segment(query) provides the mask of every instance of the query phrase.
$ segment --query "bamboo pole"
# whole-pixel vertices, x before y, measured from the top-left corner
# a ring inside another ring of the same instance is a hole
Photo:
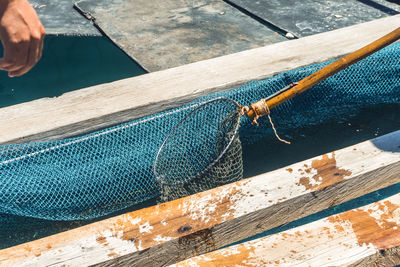
[[[263,99],[255,103],[248,107],[244,107],[244,111],[247,116],[248,117],[256,122],[257,118],[269,113],[269,110],[291,99],[338,72],[387,46],[400,39],[400,27],[395,30],[362,48],[339,59],[301,80],[294,86],[286,90],[269,99]]]

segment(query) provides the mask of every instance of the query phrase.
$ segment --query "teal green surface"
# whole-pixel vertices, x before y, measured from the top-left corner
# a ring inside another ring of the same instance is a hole
[[[0,174],[2,187],[0,226],[0,242],[3,247],[71,228],[87,222],[52,222],[28,217],[56,220],[90,219],[119,214],[136,203],[149,202],[140,206],[154,204],[153,198],[158,194],[152,171],[155,155],[170,130],[198,103],[219,97],[227,97],[246,105],[271,94],[293,81],[297,81],[322,67],[325,63],[282,73],[264,81],[253,82],[234,90],[208,95],[186,106],[144,118],[80,137],[56,141],[0,146]],[[261,118],[259,127],[252,126],[244,117],[240,129],[240,136],[243,146],[245,177],[261,173],[399,129],[400,99],[400,45],[393,45],[337,74],[310,90],[275,109],[271,113],[280,134],[294,144],[289,146],[277,141],[266,118]],[[399,192],[396,186],[387,191],[381,191],[370,197],[351,202],[354,208],[368,201]],[[340,207],[333,212],[344,211]],[[201,153],[201,149],[192,153]]]
[[[87,37],[49,36],[45,39],[43,55],[42,58],[36,66],[29,72],[21,77],[9,78],[6,72],[0,70],[0,108],[45,97],[55,97],[67,92],[98,84],[109,82],[146,73],[137,63],[133,61],[107,39],[103,37]]]

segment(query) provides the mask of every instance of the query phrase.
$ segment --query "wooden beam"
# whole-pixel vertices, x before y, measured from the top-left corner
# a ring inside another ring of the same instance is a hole
[[[344,202],[381,188],[400,182],[400,130],[390,134],[277,170],[177,200],[125,214],[31,242],[0,251],[0,264],[19,266],[25,264],[48,265],[76,265],[81,266],[95,264],[102,266],[111,266],[120,264],[142,266],[155,266],[171,264],[233,243],[243,239]]]
[[[359,208],[345,212],[276,234],[247,242],[188,259],[173,266],[178,267],[189,266],[193,267],[212,266],[269,266],[273,265],[286,266],[341,266],[345,265],[360,266],[394,266],[400,263],[400,193],[381,201]]]
[[[400,23],[400,14],[378,20],[312,36],[283,42],[234,54],[194,63],[162,71],[70,92],[55,98],[47,98],[0,109],[0,144],[18,143],[31,141],[59,139],[74,136],[93,131],[138,118],[185,104],[199,96],[212,92],[234,88],[252,80],[264,79],[280,72],[328,60],[353,51],[365,45],[398,27]]]

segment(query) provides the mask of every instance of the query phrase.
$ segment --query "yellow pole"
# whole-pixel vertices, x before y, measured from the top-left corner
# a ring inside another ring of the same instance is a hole
[[[341,58],[303,79],[291,88],[266,101],[263,99],[243,109],[244,113],[251,119],[255,120],[259,117],[267,114],[269,109],[271,109],[302,93],[322,81],[334,74],[347,67],[372,54],[394,42],[400,39],[400,27],[395,30],[366,46],[356,51]],[[266,104],[268,108],[265,107]]]

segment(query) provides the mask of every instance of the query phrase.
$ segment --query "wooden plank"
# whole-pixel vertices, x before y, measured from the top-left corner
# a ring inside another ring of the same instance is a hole
[[[170,264],[213,250],[344,202],[381,188],[400,182],[400,130],[390,134],[277,170],[184,198],[118,216],[52,236],[0,251],[0,263],[7,265],[33,264],[40,265],[88,265],[97,263],[101,266],[111,266],[119,264],[142,266],[156,266]]]
[[[194,98],[208,93],[233,88],[249,81],[263,79],[280,72],[334,58],[357,49],[393,30],[400,25],[400,15],[398,15],[367,23],[307,37],[297,40],[293,40],[187,65],[106,84],[91,87],[67,93],[57,98],[43,99],[0,109],[0,144],[17,143],[41,140],[53,140],[78,135],[135,119],[151,114],[176,107],[189,102]]]
[[[101,36],[101,34],[97,28],[89,21],[73,8],[75,0],[54,0],[50,1],[46,0],[29,0],[30,3],[36,11],[42,23],[46,30],[46,35],[56,35],[79,36]]]
[[[261,0],[257,1],[249,0],[228,0],[228,1],[259,18],[298,37],[302,37],[357,24],[392,15],[398,14],[400,9],[398,5],[389,3],[381,0],[320,0],[287,1],[271,0]]]
[[[396,246],[391,248],[379,250],[379,252],[364,258],[355,262],[351,264],[349,264],[349,267],[364,266],[374,267],[389,266],[398,266],[400,263],[400,246]]]
[[[188,259],[173,266],[178,267],[189,266],[193,267],[210,266],[267,266],[271,265],[288,266],[341,266],[345,265],[362,266],[394,266],[400,263],[400,193],[381,201],[335,215],[298,227],[280,233],[250,241]]]
[[[287,39],[221,0],[151,0],[82,0],[74,4],[81,12],[95,23],[97,27],[128,55],[142,65],[144,69],[152,72],[183,65],[198,61],[234,53],[283,41]]]

